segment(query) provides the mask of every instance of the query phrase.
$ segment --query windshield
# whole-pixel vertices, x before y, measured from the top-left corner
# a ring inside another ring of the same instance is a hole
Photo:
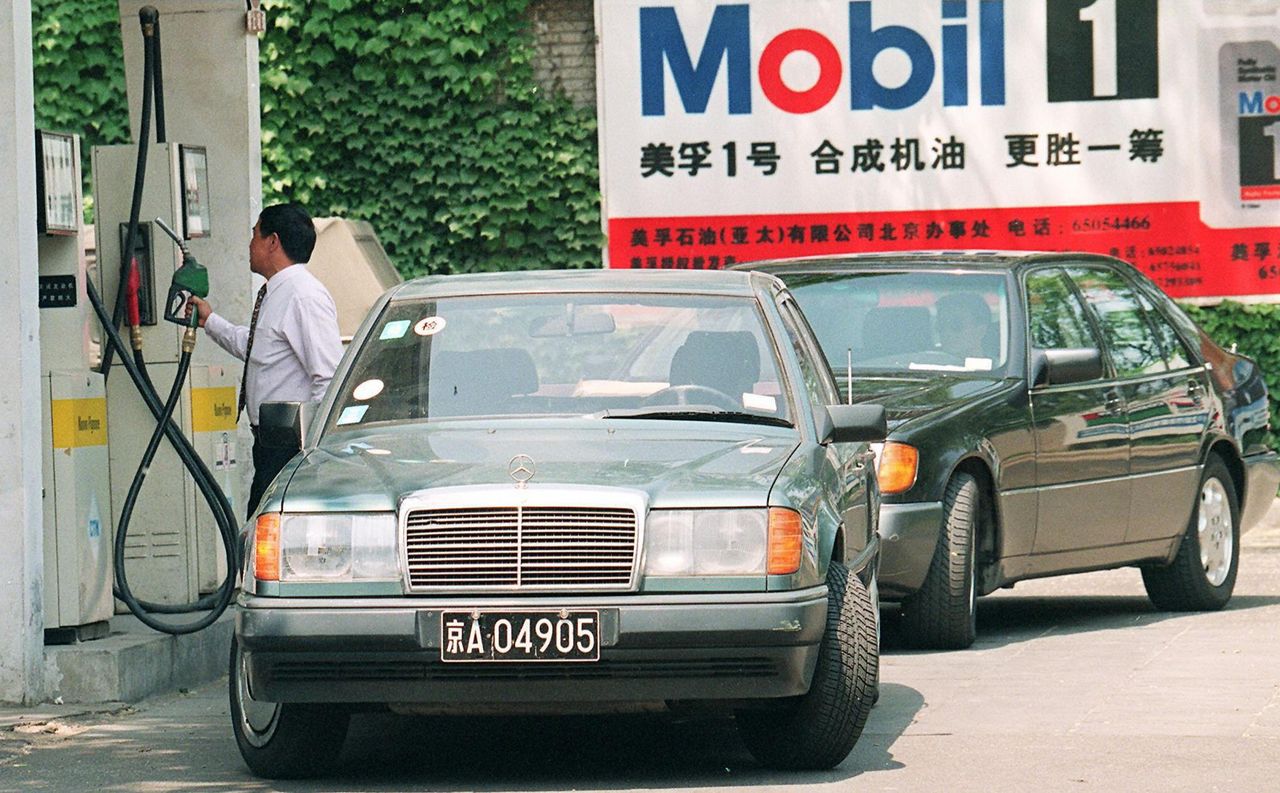
[[[345,429],[377,423],[487,416],[591,415],[600,418],[634,418],[649,414],[660,418],[723,419],[780,423],[790,418],[774,347],[755,299],[708,296],[560,294],[521,294],[406,300],[389,303],[367,337],[340,392],[329,427]]]
[[[833,369],[844,372],[851,358],[853,371],[924,372],[992,372],[1004,369],[1008,356],[1010,328],[1006,277],[1002,274],[962,272],[917,271],[913,272],[886,272],[781,274],[799,302]]]

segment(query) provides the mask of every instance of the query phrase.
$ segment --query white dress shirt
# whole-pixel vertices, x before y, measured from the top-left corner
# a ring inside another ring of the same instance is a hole
[[[257,426],[260,404],[270,401],[316,401],[321,398],[332,377],[342,352],[334,302],[326,287],[301,264],[294,264],[278,272],[267,281],[267,289],[260,308],[245,382],[247,394],[246,409],[251,424]],[[250,327],[234,324],[212,312],[206,320],[205,329],[211,339],[236,358],[244,361]]]

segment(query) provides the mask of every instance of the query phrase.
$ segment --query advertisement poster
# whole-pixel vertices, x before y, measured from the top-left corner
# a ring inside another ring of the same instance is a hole
[[[609,266],[624,268],[717,268],[752,260],[849,252],[964,249],[1080,250],[1114,255],[1132,262],[1175,298],[1271,300],[1280,296],[1280,2],[1232,0],[759,0],[719,3],[702,0],[596,0],[601,164]]]

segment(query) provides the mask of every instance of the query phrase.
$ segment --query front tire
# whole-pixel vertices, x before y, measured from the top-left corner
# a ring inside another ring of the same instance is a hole
[[[870,596],[860,580],[839,563],[831,562],[827,578],[830,598],[826,625],[809,692],[788,702],[782,710],[744,710],[735,715],[739,732],[754,757],[765,766],[785,770],[819,770],[833,768],[848,756],[863,730],[874,701],[878,682],[878,645],[876,637],[877,616]]]
[[[1209,458],[1201,478],[1198,500],[1175,558],[1169,566],[1142,568],[1143,581],[1150,600],[1159,609],[1169,611],[1207,611],[1222,609],[1231,598],[1238,573],[1239,551],[1239,509],[1233,481],[1224,462],[1216,455]]]
[[[931,649],[963,649],[972,645],[976,638],[976,547],[981,499],[977,480],[968,473],[956,473],[948,484],[945,495],[943,521],[936,548],[923,584],[918,591],[903,601],[901,613],[904,638],[912,646]]]
[[[248,687],[244,656],[237,639],[233,638],[228,676],[231,717],[237,745],[246,764],[259,777],[278,779],[303,778],[321,775],[333,770],[347,733],[350,715],[346,710],[333,706],[290,703],[272,703],[253,699]]]

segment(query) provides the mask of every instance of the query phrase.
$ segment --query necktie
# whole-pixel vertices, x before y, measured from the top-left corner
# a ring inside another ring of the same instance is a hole
[[[257,293],[251,316],[245,356],[245,363],[242,375],[242,380],[238,400],[237,417],[244,411],[246,404],[247,375],[256,327],[261,307],[267,288],[265,283]]]

